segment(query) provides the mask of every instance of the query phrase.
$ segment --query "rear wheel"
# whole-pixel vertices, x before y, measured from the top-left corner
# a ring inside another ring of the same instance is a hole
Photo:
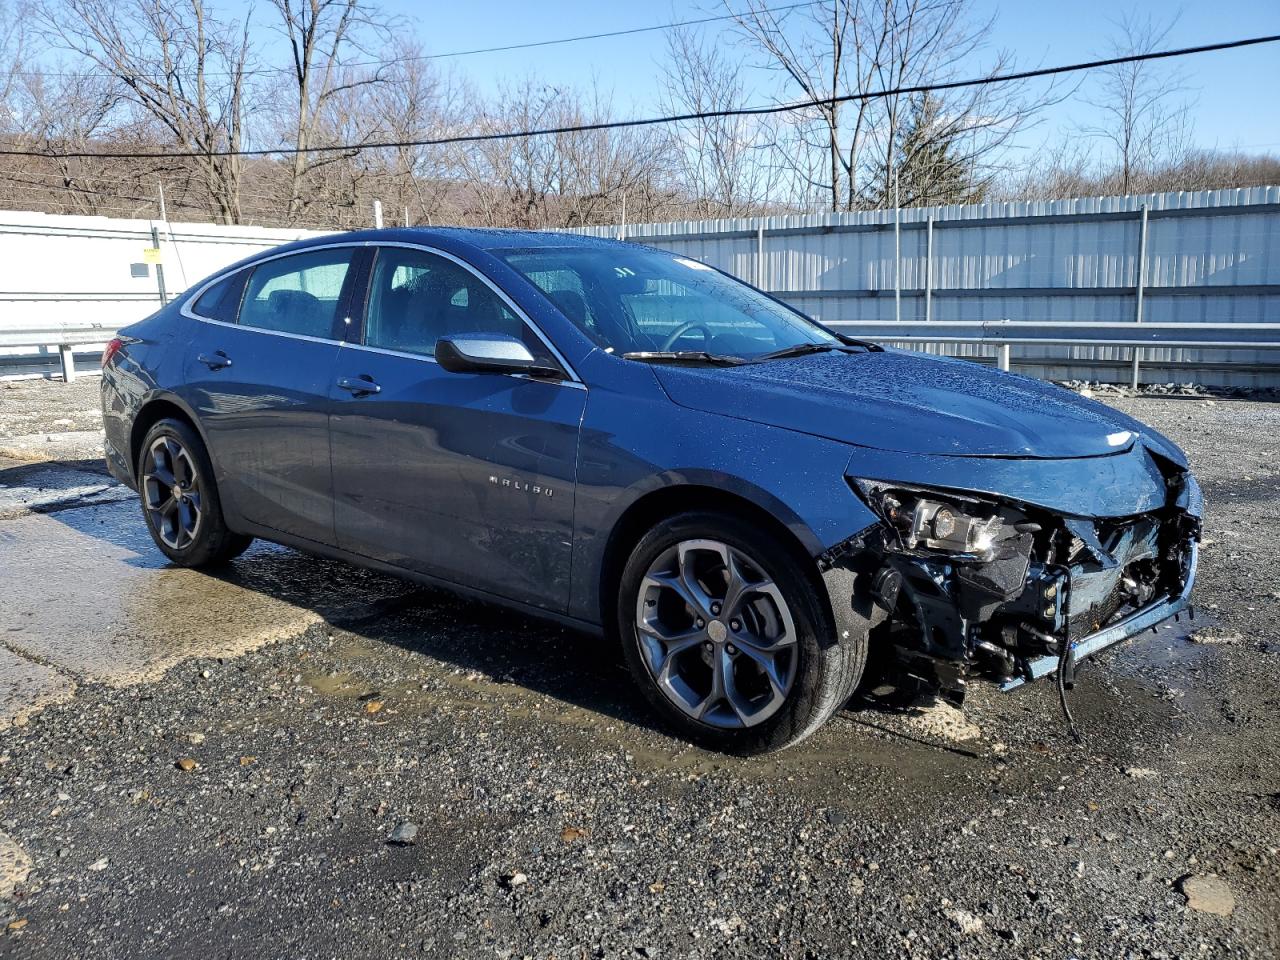
[[[618,608],[619,628],[628,664],[653,706],[680,735],[710,749],[743,754],[766,752],[794,744],[815,731],[847,701],[861,676],[868,642],[865,631],[838,640],[828,601],[801,571],[802,559],[772,534],[730,515],[693,511],[662,522],[641,539],[623,571]]]
[[[230,560],[242,553],[252,542],[251,537],[232,532],[225,524],[209,458],[199,437],[189,425],[176,419],[162,419],[151,428],[144,439],[137,467],[138,486],[148,530],[159,549],[175,564],[188,567],[213,566]]]

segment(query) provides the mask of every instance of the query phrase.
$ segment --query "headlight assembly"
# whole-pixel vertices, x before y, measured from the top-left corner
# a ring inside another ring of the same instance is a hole
[[[904,549],[938,552],[987,563],[995,557],[998,544],[1006,538],[1017,535],[1017,518],[1006,519],[999,505],[966,496],[937,491],[898,487],[871,481],[854,480],[852,484],[897,536]]]

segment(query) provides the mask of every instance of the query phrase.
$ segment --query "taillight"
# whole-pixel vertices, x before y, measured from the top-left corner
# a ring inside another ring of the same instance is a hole
[[[102,367],[105,368],[124,345],[125,341],[121,338],[117,337],[111,340],[103,351],[101,362]]]

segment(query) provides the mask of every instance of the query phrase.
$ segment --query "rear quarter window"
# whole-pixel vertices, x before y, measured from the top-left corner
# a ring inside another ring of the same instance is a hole
[[[240,270],[219,281],[207,289],[196,301],[192,307],[192,312],[201,317],[235,324],[242,295],[249,271]]]

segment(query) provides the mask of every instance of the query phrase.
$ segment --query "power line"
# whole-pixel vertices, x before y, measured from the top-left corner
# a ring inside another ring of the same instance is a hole
[[[719,15],[620,30],[526,42],[506,45],[397,58],[397,62],[415,62],[457,58],[485,54],[546,47],[585,41],[628,36],[724,21],[738,18],[742,13],[729,13]],[[776,14],[818,5],[826,0],[807,0],[763,9],[755,12]],[[248,68],[240,76],[283,73],[288,74],[295,72],[295,66]],[[342,67],[388,66],[384,59],[341,63]],[[79,74],[67,72],[24,70],[24,74],[46,76],[75,76]],[[232,76],[228,71],[207,71],[205,76]],[[163,78],[165,74],[141,74],[150,78]]]
[[[60,190],[65,190],[112,199],[130,201],[141,203],[156,204],[156,197],[144,197],[115,193],[69,184],[50,184],[5,174],[0,179],[0,183],[9,183],[40,188],[52,192]],[[171,205],[178,206],[191,206],[178,201],[170,201]]]
[[[115,197],[122,199],[156,203],[159,199],[154,196],[150,198],[108,193],[93,187],[79,185],[87,182],[98,185],[109,184],[123,184],[133,187],[145,186],[144,181],[163,181],[169,187],[181,190],[183,185],[173,176],[157,175],[153,172],[139,176],[121,177],[95,173],[79,173],[70,175],[29,169],[18,171],[22,177],[0,170],[0,185],[11,183],[40,187],[52,191],[62,189]],[[237,191],[237,198],[244,200],[260,200],[272,203],[287,199],[286,195],[242,191]],[[170,197],[168,201],[169,206],[184,207],[191,209],[207,209],[206,205],[192,203],[176,197]],[[25,178],[36,177],[59,182],[39,183]]]
[[[656,25],[563,38],[484,48],[466,50],[407,58],[411,60],[427,60],[451,58],[498,52],[542,47],[591,40],[632,35],[735,19],[743,14],[729,13],[720,15]],[[756,13],[779,13],[801,8],[814,6],[826,0],[808,0],[781,6],[761,9]],[[372,61],[360,65],[376,65],[380,62]]]
[[[147,205],[154,207],[158,205],[158,198],[119,193],[71,184],[50,184],[0,173],[0,185],[8,183],[36,188],[56,196],[60,190],[109,200],[131,202],[140,206]],[[167,204],[172,208],[209,212],[208,205],[169,197]],[[101,203],[95,200],[97,209],[108,209],[112,211],[138,214],[138,207],[131,207],[118,203]],[[289,225],[305,228],[333,229],[333,224],[322,220],[310,221],[299,220]],[[257,194],[239,193],[240,199],[277,201],[281,198]],[[143,217],[139,219],[157,219],[153,217]]]
[[[285,156],[300,154],[449,145],[649,126],[705,119],[768,115],[902,95],[957,89],[1052,76],[1123,64],[1150,61],[1239,48],[1280,41],[1280,35],[1270,35],[1177,49],[1151,52],[962,80],[914,85],[779,104],[694,112],[664,116],[479,134],[466,134],[438,138],[315,146],[306,148],[290,147],[243,150],[171,151],[138,152],[108,151],[37,152],[0,148],[0,156],[27,156],[52,158],[149,159]]]

